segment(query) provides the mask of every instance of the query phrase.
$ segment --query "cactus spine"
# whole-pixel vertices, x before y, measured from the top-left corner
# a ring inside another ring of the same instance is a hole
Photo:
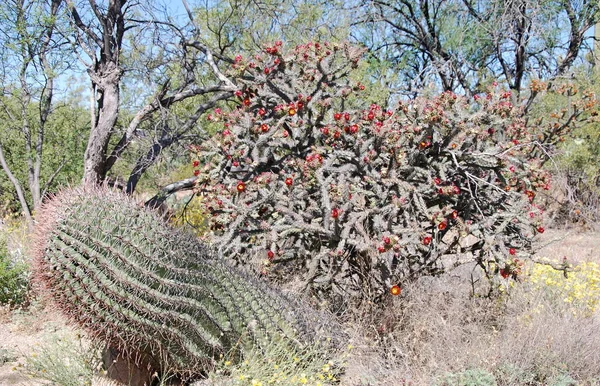
[[[68,316],[97,337],[120,347],[127,352],[143,356],[183,373],[198,373],[218,355],[240,352],[252,345],[263,345],[274,339],[282,339],[294,346],[310,338],[307,314],[293,309],[293,302],[263,283],[230,267],[211,253],[208,248],[192,236],[171,228],[154,213],[138,205],[121,193],[103,188],[78,188],[62,192],[47,203],[38,217],[36,252],[37,275],[48,288],[57,304]]]

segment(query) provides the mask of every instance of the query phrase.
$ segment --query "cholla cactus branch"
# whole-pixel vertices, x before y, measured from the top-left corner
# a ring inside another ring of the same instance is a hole
[[[209,213],[211,233],[205,236],[219,243],[228,257],[241,265],[254,265],[262,274],[288,279],[290,274],[304,276],[306,288],[326,298],[346,298],[348,294],[381,298],[392,285],[429,273],[438,273],[452,266],[443,262],[448,255],[469,254],[484,270],[508,264],[513,255],[528,257],[532,238],[543,230],[543,209],[536,198],[538,191],[549,187],[549,176],[541,167],[545,160],[533,152],[548,132],[554,130],[557,122],[546,125],[527,124],[519,108],[512,105],[510,93],[493,87],[469,100],[448,92],[433,98],[402,101],[388,109],[363,103],[366,87],[353,80],[353,71],[359,63],[361,50],[346,44],[309,43],[286,51],[280,43],[266,47],[264,53],[237,62],[232,69],[241,80],[237,106],[228,111],[217,110],[208,118],[223,123],[223,130],[197,148],[194,157],[205,166],[199,172],[212,183],[197,188]],[[588,96],[585,105],[589,112],[596,104]]]

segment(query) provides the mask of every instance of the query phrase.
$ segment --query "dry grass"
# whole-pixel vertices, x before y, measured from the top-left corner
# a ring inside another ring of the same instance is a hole
[[[343,386],[404,384],[419,385],[507,385],[599,385],[600,379],[600,311],[588,317],[573,315],[573,306],[557,298],[555,293],[541,291],[526,280],[522,283],[502,284],[507,293],[495,299],[472,297],[470,293],[471,287],[464,272],[437,278],[425,278],[406,289],[401,297],[392,301],[386,311],[370,323],[368,328],[374,332],[359,345],[358,354],[350,364]]]
[[[566,256],[569,261],[576,262],[591,261],[600,262],[600,232],[594,231],[584,231],[573,229],[549,229],[539,237],[535,246],[536,256],[547,258],[553,260],[559,260]]]
[[[543,197],[549,218],[552,218],[554,224],[558,225],[562,228],[571,228],[576,227],[581,229],[594,230],[600,230],[598,222],[600,218],[600,180],[596,172],[595,178],[586,175],[582,170],[561,171],[557,170],[553,174],[553,188],[543,194]]]

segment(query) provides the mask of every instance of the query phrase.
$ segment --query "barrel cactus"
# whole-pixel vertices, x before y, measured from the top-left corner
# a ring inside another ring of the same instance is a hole
[[[192,235],[172,228],[156,214],[119,192],[105,188],[77,188],[63,191],[48,202],[39,214],[35,242],[36,273],[60,309],[72,320],[98,338],[121,350],[162,368],[166,366],[182,374],[199,374],[221,354],[238,359],[246,349],[267,345],[275,339],[295,349],[313,339],[318,317],[311,319],[315,314],[261,281],[230,266]]]

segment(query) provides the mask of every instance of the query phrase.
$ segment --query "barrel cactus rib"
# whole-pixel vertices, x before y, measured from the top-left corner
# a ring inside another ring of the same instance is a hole
[[[97,290],[94,285],[90,286],[89,280],[86,284],[82,280],[77,280],[77,266],[68,261],[63,265],[57,263],[56,267],[60,267],[62,285],[55,288],[59,290],[55,296],[58,300],[64,311],[75,314],[73,317],[84,323],[95,323],[103,319],[107,319],[120,329],[133,330],[131,326],[124,323],[131,318],[128,309],[124,311],[121,305],[114,302],[108,294]],[[78,314],[79,309],[75,305],[82,301],[88,308],[88,312],[84,314]],[[61,254],[49,252],[49,257],[61,257],[65,255]],[[77,301],[72,303],[70,308],[60,301],[71,301],[75,300]]]
[[[201,341],[191,342],[186,333],[182,332],[176,327],[177,323],[166,326],[155,320],[149,319],[147,315],[153,315],[157,314],[166,319],[168,313],[150,305],[135,297],[131,297],[130,303],[126,304],[115,303],[113,299],[117,296],[124,294],[124,289],[112,285],[110,289],[104,288],[112,282],[101,275],[90,276],[89,271],[89,266],[83,265],[80,261],[78,265],[64,266],[64,270],[70,274],[75,280],[79,278],[79,285],[78,290],[94,296],[110,307],[107,313],[116,312],[125,315],[125,322],[132,322],[140,328],[150,334],[159,333],[167,335],[172,339],[184,342],[184,348],[191,353],[188,357],[193,358],[193,354],[201,351],[192,345],[200,343],[210,348],[210,343]],[[70,253],[65,248],[62,253]],[[106,315],[99,315],[103,317]]]
[[[277,307],[276,303],[271,304],[272,297],[262,298],[262,292],[254,285],[249,285],[244,281],[233,281],[230,289],[240,293],[246,298],[248,293],[252,293],[252,297],[243,302],[238,303],[237,307],[244,310],[247,314],[246,320],[256,320],[262,330],[271,329],[279,329],[288,336],[292,336],[293,332],[285,331],[286,326],[290,321],[282,318],[281,305]],[[202,275],[197,272],[191,274],[189,269],[182,269],[186,272],[182,277],[193,279],[187,281],[187,285],[192,286],[195,279]],[[155,261],[161,268],[168,272],[181,272],[182,268],[171,266],[167,266],[164,261]],[[219,269],[219,264],[216,260],[213,265],[206,268],[205,273],[215,270],[219,270],[221,276],[227,273]],[[146,251],[136,250],[137,254],[143,256],[146,261],[150,261],[154,260],[151,254]],[[254,308],[250,306],[257,299],[262,299],[262,307]],[[121,242],[135,249],[136,248],[129,239],[121,238]],[[219,292],[226,293],[230,292],[225,288],[221,288]],[[217,282],[227,282],[222,276]],[[106,245],[99,245],[104,248],[111,248]],[[230,305],[234,306],[234,302],[229,302]],[[231,294],[226,296],[232,298]]]
[[[83,326],[88,328],[94,335],[99,333],[95,327],[101,322],[105,328],[99,335],[101,339],[107,339],[118,347],[124,348],[124,353],[132,349],[130,341],[125,342],[122,338],[124,334],[132,336],[148,329],[140,329],[140,324],[131,321],[137,320],[127,310],[116,312],[117,308],[104,293],[94,291],[90,291],[90,288],[75,280],[75,277],[68,271],[64,271],[69,273],[64,277],[72,279],[72,286],[66,286],[62,291],[70,300],[76,300],[90,309],[98,309],[100,305],[105,304],[107,312],[101,313],[91,313],[87,315],[69,315]],[[171,364],[179,368],[188,369],[193,366],[197,367],[198,365],[190,363],[188,358],[179,356],[175,353],[171,352],[169,357]],[[152,352],[159,352],[165,348],[149,340],[139,342],[143,347]],[[133,353],[136,355],[140,352],[137,348]],[[204,363],[199,365],[203,367]]]
[[[228,281],[224,272],[222,272],[217,261],[210,265],[204,266],[202,271],[188,268],[172,265],[170,260],[156,260],[156,264],[155,269],[168,273],[172,280],[182,286],[187,287],[190,291],[199,288],[203,288],[209,291],[212,291],[211,296],[218,302],[224,306],[228,314],[230,322],[233,323],[238,331],[242,329],[246,328],[249,319],[244,315],[239,312],[240,304],[239,299],[230,294],[231,286],[225,285]],[[124,243],[130,244],[137,254],[145,257],[149,261],[155,260],[151,255],[146,255],[147,251],[145,252],[138,250],[136,246],[131,245],[131,240],[124,240]],[[235,312],[230,311],[235,310]]]
[[[121,193],[104,188],[80,188],[64,191],[45,204],[39,215],[36,233],[36,274],[51,291],[60,307],[74,320],[92,332],[96,337],[117,343],[125,352],[134,353],[156,363],[168,363],[182,373],[196,374],[217,355],[226,352],[244,350],[252,345],[266,345],[275,338],[292,349],[313,339],[312,318],[294,311],[294,303],[267,285],[224,263],[204,245],[190,235],[172,229],[154,213],[141,207]]]
[[[212,276],[212,272],[218,269],[218,264],[215,260],[214,266],[207,266],[203,272],[191,272],[187,269],[165,265],[165,262],[156,261],[157,266],[155,267],[166,272],[170,272],[177,269],[180,272],[184,272],[184,277],[196,280],[188,280],[184,285],[191,289],[201,288],[205,290],[208,286],[216,293],[221,293],[225,294],[226,301],[230,310],[236,308],[237,312],[233,314],[235,316],[244,312],[247,314],[240,317],[237,324],[238,328],[244,328],[247,326],[243,324],[244,319],[246,323],[254,318],[251,317],[259,318],[259,316],[250,312],[251,308],[245,306],[247,301],[235,302],[235,298],[228,293],[233,290],[237,291],[241,291],[243,298],[247,291],[243,290],[232,283],[228,288],[219,284],[227,281],[223,272],[217,271],[218,278],[210,280],[211,284],[208,284],[207,274]],[[94,242],[95,246],[104,249],[109,250],[112,248],[104,242],[98,240]],[[154,258],[150,255],[146,255],[141,250],[137,250],[136,255],[144,256],[149,265]],[[205,287],[193,284],[199,279]],[[70,230],[74,233],[81,233],[76,230]],[[132,243],[128,239],[125,243]],[[241,313],[240,309],[245,309]],[[156,275],[148,275],[151,277]]]
[[[148,287],[131,276],[124,275],[123,272],[117,271],[102,262],[102,255],[85,248],[79,251],[57,239],[56,244],[66,256],[70,257],[77,261],[79,267],[85,268],[82,281],[92,283],[97,282],[107,287],[106,292],[116,296],[115,289],[118,288],[129,293],[128,309],[134,309],[140,314],[152,314],[170,321],[170,325],[164,327],[171,335],[180,337],[185,341],[189,340],[187,336],[197,336],[201,338],[199,342],[206,348],[222,352],[224,344],[219,339],[225,336],[214,320],[210,319],[205,315],[193,317],[181,310],[174,311],[168,307],[176,304],[170,299],[162,299],[165,295]],[[93,263],[89,260],[76,258],[83,252],[87,256],[96,258]],[[162,303],[162,308],[149,302],[154,299],[158,303]],[[199,324],[198,321],[205,321],[204,325]],[[211,330],[210,324],[216,325]]]
[[[72,279],[84,277],[81,281],[74,280],[74,289],[82,294],[86,293],[93,296],[97,301],[108,306],[105,313],[98,314],[101,320],[108,318],[115,313],[124,315],[117,327],[117,332],[130,324],[136,325],[137,335],[150,336],[160,336],[168,343],[162,346],[150,345],[153,349],[166,350],[171,354],[171,365],[185,368],[196,367],[193,363],[197,362],[197,358],[202,358],[201,351],[193,346],[197,341],[192,343],[187,335],[171,326],[167,326],[147,318],[148,315],[156,315],[156,310],[148,310],[140,309],[139,304],[136,299],[135,306],[115,303],[113,299],[116,295],[124,295],[123,288],[111,286],[110,291],[105,288],[101,291],[95,283],[79,265],[70,264],[63,267],[63,272],[68,273]],[[212,347],[207,350],[215,355],[223,351]],[[110,284],[99,280],[102,285]],[[206,360],[200,364],[206,364]]]
[[[254,321],[258,324],[255,327],[257,335],[262,334],[269,335],[267,334],[277,332],[289,337],[294,336],[295,332],[289,330],[285,324],[285,322],[275,310],[270,309],[267,299],[262,299],[263,308],[261,308],[261,294],[254,288],[247,283],[237,281],[232,283],[233,291],[240,294],[243,297],[244,301],[240,303],[240,310],[248,315],[249,319]]]
[[[111,271],[114,275],[118,275],[120,269],[124,273],[118,281],[129,280],[131,285],[138,287],[144,296],[163,301],[170,306],[174,307],[183,312],[203,313],[206,317],[199,319],[208,321],[214,332],[224,333],[230,330],[229,324],[226,319],[226,311],[224,306],[216,301],[208,290],[202,286],[182,284],[170,279],[166,279],[134,263],[130,260],[112,250],[111,257],[113,262],[121,265],[111,268],[110,261],[101,254],[87,248],[84,243],[78,246],[87,254],[96,258],[99,266]],[[93,242],[96,247],[111,252],[113,247],[97,240]],[[187,297],[180,294],[191,289],[198,292],[198,298]],[[64,236],[71,246],[77,242],[77,238]],[[137,278],[143,275],[147,280],[146,284]],[[76,230],[70,231],[77,234]],[[217,320],[221,320],[221,325]]]

